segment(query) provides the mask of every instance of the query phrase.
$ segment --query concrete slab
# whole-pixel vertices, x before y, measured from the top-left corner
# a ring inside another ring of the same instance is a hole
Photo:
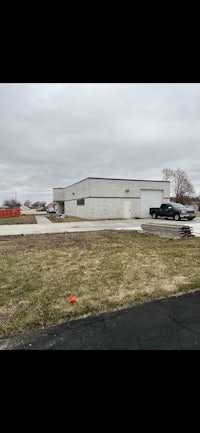
[[[70,232],[89,231],[112,230],[136,230],[141,231],[141,224],[149,222],[159,224],[167,224],[171,223],[174,224],[174,220],[163,220],[161,219],[153,220],[150,218],[146,219],[112,220],[101,220],[89,221],[77,222],[55,223],[51,223],[44,221],[40,224],[33,224],[11,225],[0,225],[0,236],[16,235],[41,234],[55,233]],[[200,237],[200,218],[198,217],[193,221],[188,223],[188,221],[178,221],[177,224],[181,225],[185,224],[190,226],[193,228],[193,232],[195,236]]]
[[[52,224],[52,221],[47,218],[46,216],[42,215],[35,215],[35,217],[38,225],[39,224]]]

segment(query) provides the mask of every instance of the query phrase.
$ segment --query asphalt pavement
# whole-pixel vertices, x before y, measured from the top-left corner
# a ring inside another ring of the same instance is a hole
[[[200,350],[200,289],[180,296],[174,296],[137,305],[133,307],[99,315],[88,317],[84,319],[74,320],[58,325],[41,329],[37,331],[6,339],[0,339],[0,350],[113,350]]]

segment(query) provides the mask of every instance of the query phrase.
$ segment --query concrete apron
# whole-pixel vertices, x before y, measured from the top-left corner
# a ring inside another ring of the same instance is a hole
[[[56,233],[71,232],[93,231],[110,230],[133,230],[142,231],[141,224],[145,222],[153,222],[152,219],[141,219],[139,220],[132,219],[128,220],[119,220],[89,221],[77,222],[57,223],[45,222],[37,224],[7,225],[0,225],[0,236],[17,235],[40,234]],[[180,221],[176,223],[181,225],[185,224],[191,226],[193,230],[194,235],[200,237],[200,222],[195,221],[195,222],[188,223],[188,221]],[[155,224],[156,223],[160,223],[162,224],[169,223],[169,221],[161,220],[156,220]]]
[[[37,216],[35,216],[37,223],[38,224],[52,224],[52,221],[51,221],[45,216],[38,215],[40,216],[35,215]]]

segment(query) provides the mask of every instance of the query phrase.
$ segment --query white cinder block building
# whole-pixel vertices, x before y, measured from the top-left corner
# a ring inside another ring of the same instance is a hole
[[[64,188],[53,188],[53,201],[57,203],[57,213],[88,219],[118,219],[141,218],[149,218],[149,207],[159,207],[161,203],[170,201],[170,182],[166,181],[141,180],[125,179],[99,178],[89,177],[76,183]]]

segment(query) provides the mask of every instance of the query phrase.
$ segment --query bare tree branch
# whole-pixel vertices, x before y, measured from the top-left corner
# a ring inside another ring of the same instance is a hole
[[[12,200],[5,200],[3,203],[4,206],[6,206],[11,209],[19,208],[21,205],[21,203],[14,199],[10,199]]]
[[[176,202],[181,202],[179,203],[187,204],[191,201],[191,196],[196,193],[195,192],[193,185],[192,185],[186,172],[180,169],[174,170],[168,168],[164,168],[162,171],[163,175],[163,180],[167,180],[170,181],[170,184],[172,195],[175,196]]]

